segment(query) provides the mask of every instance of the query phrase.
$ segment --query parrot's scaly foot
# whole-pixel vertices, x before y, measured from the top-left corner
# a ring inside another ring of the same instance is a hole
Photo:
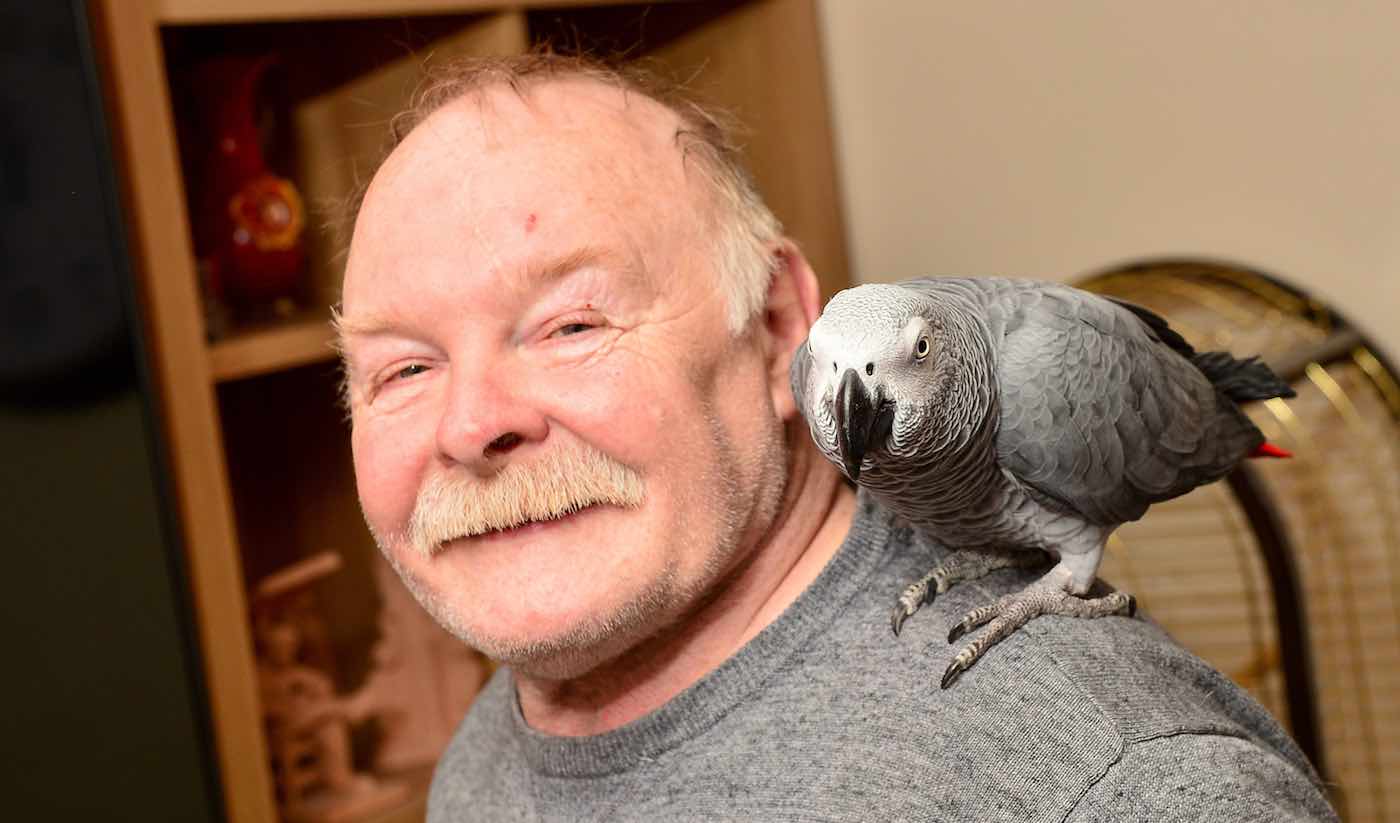
[[[1082,598],[1072,594],[1059,585],[1042,579],[1018,593],[1005,596],[992,603],[973,610],[949,632],[949,643],[954,642],[971,630],[990,622],[987,630],[958,652],[942,678],[941,686],[945,690],[965,671],[977,661],[987,649],[1009,636],[1035,617],[1050,614],[1086,618],[1095,618],[1114,615],[1133,616],[1136,612],[1136,598],[1121,592],[1114,592],[1098,598]]]
[[[901,593],[891,614],[891,629],[898,636],[904,622],[924,605],[932,601],[936,595],[944,593],[956,583],[979,578],[995,570],[1017,566],[1037,566],[1047,561],[1044,552],[1033,550],[968,549],[955,552],[942,563],[918,581],[910,585]]]

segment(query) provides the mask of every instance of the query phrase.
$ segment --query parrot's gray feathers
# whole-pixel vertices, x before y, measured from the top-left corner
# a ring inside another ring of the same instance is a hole
[[[1133,313],[1147,325],[1157,339],[1189,359],[1195,356],[1196,352],[1193,346],[1178,333],[1170,327],[1167,321],[1159,315],[1144,307],[1126,300],[1106,296],[1105,299]]]
[[[989,483],[987,471],[1000,472],[1045,507],[1101,527],[1139,519],[1149,506],[1221,477],[1264,439],[1233,401],[1286,394],[1289,388],[1257,361],[1241,361],[1218,353],[1199,353],[1160,316],[1143,307],[1054,283],[994,278],[924,278],[847,290],[831,300],[793,366],[793,386],[823,453],[837,460],[836,439],[827,409],[832,369],[879,367],[866,379],[872,392],[899,402],[886,456],[869,464],[868,486],[900,503],[901,514],[941,529],[983,534],[1002,543],[1023,539],[1003,530],[1043,529],[1022,519],[1014,529],[1004,511],[1018,506],[1015,488],[1000,490],[971,505],[968,489]],[[935,343],[928,368],[912,368],[903,331],[922,320]],[[809,350],[823,359],[817,370]]]
[[[1241,360],[1224,351],[1197,352],[1194,347],[1169,326],[1166,320],[1152,311],[1131,302],[1108,296],[1110,301],[1136,314],[1151,330],[1155,337],[1191,361],[1217,389],[1236,402],[1244,402],[1274,398],[1296,396],[1295,391],[1255,356]]]
[[[814,441],[824,456],[902,518],[957,553],[900,594],[889,623],[897,635],[905,620],[946,587],[1048,553],[1058,561],[1035,585],[968,613],[949,638],[988,623],[987,631],[956,655],[943,678],[945,688],[988,648],[1038,614],[1097,617],[1134,613],[1134,600],[1120,593],[1088,598],[1107,541],[1116,527],[1141,517],[1150,506],[1222,477],[1265,440],[1235,402],[1291,395],[1289,387],[1256,359],[1238,360],[1222,352],[1199,353],[1160,316],[1142,307],[1053,283],[990,278],[933,278],[852,288],[832,298],[797,355],[791,372],[793,389]]]
[[[1001,394],[998,457],[1002,466],[1023,482],[1102,526],[1140,519],[1151,503],[1175,497],[1227,473],[1243,455],[1264,441],[1260,433],[1181,352],[1191,348],[1155,314],[1156,322],[1147,321],[1141,311],[1075,289],[1045,286],[1047,293],[1013,316],[999,348],[998,386]]]

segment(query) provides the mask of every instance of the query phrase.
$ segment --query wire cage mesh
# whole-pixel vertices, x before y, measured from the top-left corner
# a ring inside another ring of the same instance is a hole
[[[1155,261],[1099,272],[1077,283],[1083,288],[1135,302],[1161,314],[1199,350],[1227,349],[1237,355],[1258,354],[1295,387],[1298,397],[1250,404],[1245,410],[1271,441],[1293,453],[1291,460],[1255,460],[1229,479],[1152,508],[1146,518],[1120,528],[1110,543],[1101,574],[1137,596],[1145,611],[1179,641],[1243,685],[1288,727],[1331,785],[1332,798],[1343,818],[1356,823],[1400,819],[1400,380],[1381,353],[1331,308],[1274,278],[1237,266],[1205,261]]]

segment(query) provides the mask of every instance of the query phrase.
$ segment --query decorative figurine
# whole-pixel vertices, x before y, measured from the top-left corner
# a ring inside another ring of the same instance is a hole
[[[1141,518],[1151,503],[1168,500],[1226,475],[1246,456],[1288,456],[1269,444],[1236,403],[1295,394],[1258,359],[1237,360],[1226,352],[1197,352],[1158,315],[1135,305],[1058,284],[1002,279],[930,278],[852,288],[833,297],[793,358],[793,393],[820,450],[850,478],[936,543],[953,551],[946,561],[901,593],[890,619],[894,631],[937,593],[1000,568],[1058,562],[1027,589],[976,609],[951,628],[949,642],[988,622],[988,629],[954,656],[941,681],[945,689],[992,646],[1038,615],[1052,614],[1089,618],[1134,613],[1135,600],[1119,591],[1088,599],[1107,539],[1118,525]]]
[[[309,663],[308,636],[314,636],[315,628],[308,632],[309,585],[340,568],[340,558],[332,553],[323,553],[293,565],[263,580],[254,594],[255,633],[259,648],[259,689],[281,809],[286,819],[295,823],[333,823],[355,819],[396,806],[408,798],[408,788],[399,782],[383,781],[354,771],[350,736],[351,714],[325,671]]]
[[[437,761],[491,670],[485,658],[439,627],[417,603],[382,556],[377,556],[375,576],[382,603],[379,622],[380,638],[372,653],[373,667],[364,687],[346,700],[353,717],[375,715],[382,733],[374,760],[377,772],[402,772],[430,766]]]

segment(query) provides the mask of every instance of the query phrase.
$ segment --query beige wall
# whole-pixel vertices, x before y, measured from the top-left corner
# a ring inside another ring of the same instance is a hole
[[[859,280],[887,280],[922,274],[1002,274],[1063,279],[1116,263],[1160,255],[1198,255],[1242,262],[1284,277],[1331,301],[1400,360],[1400,71],[1400,3],[1067,0],[1063,2],[936,2],[920,0],[821,0],[853,268]]]

